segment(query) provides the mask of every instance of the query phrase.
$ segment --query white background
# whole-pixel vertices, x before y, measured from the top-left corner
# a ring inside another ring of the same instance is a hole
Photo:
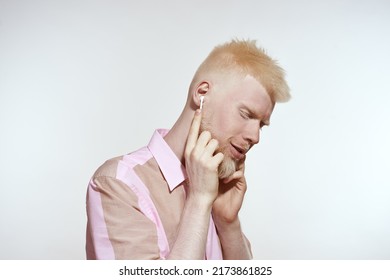
[[[390,2],[385,0],[271,1],[171,1],[78,0],[58,1],[0,0],[0,259],[83,259],[85,239],[85,194],[88,181],[96,168],[109,158],[127,153],[147,144],[155,128],[171,127],[184,106],[188,87],[195,70],[214,46],[234,38],[256,39],[285,69],[293,98],[289,103],[277,105],[272,118],[272,126],[264,129],[261,142],[248,156],[247,177],[249,188],[241,214],[244,231],[252,243],[255,259],[390,259],[390,125]]]

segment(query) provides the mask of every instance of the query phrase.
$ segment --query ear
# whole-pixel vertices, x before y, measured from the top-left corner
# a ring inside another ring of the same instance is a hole
[[[209,92],[210,88],[210,83],[206,81],[202,81],[202,82],[197,85],[199,86],[197,86],[192,94],[192,97],[193,101],[196,105],[198,108],[200,105],[200,96],[204,96]]]

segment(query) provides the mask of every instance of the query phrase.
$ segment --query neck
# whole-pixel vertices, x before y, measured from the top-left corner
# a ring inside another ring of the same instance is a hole
[[[187,139],[189,131],[195,111],[191,109],[186,106],[178,119],[174,125],[168,133],[164,138],[164,139],[178,158],[184,166],[185,164],[184,153]]]

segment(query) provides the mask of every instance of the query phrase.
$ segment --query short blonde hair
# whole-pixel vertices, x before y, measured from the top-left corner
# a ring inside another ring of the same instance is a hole
[[[231,40],[233,41],[215,47],[206,59],[199,67],[195,74],[190,86],[190,92],[201,81],[213,77],[222,75],[237,74],[244,76],[248,74],[254,77],[257,81],[263,85],[273,102],[287,102],[290,98],[289,88],[285,80],[285,74],[283,69],[278,65],[276,61],[269,57],[262,48],[257,48],[255,40]]]

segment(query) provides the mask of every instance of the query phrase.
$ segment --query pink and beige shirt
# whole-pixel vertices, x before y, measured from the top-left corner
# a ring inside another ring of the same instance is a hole
[[[180,221],[186,199],[186,172],[184,167],[163,138],[169,130],[156,130],[148,145],[132,153],[109,160],[102,165],[95,173],[89,183],[87,193],[87,234],[86,245],[87,259],[166,259],[176,239]],[[206,248],[206,259],[222,259],[221,245],[211,216]]]

